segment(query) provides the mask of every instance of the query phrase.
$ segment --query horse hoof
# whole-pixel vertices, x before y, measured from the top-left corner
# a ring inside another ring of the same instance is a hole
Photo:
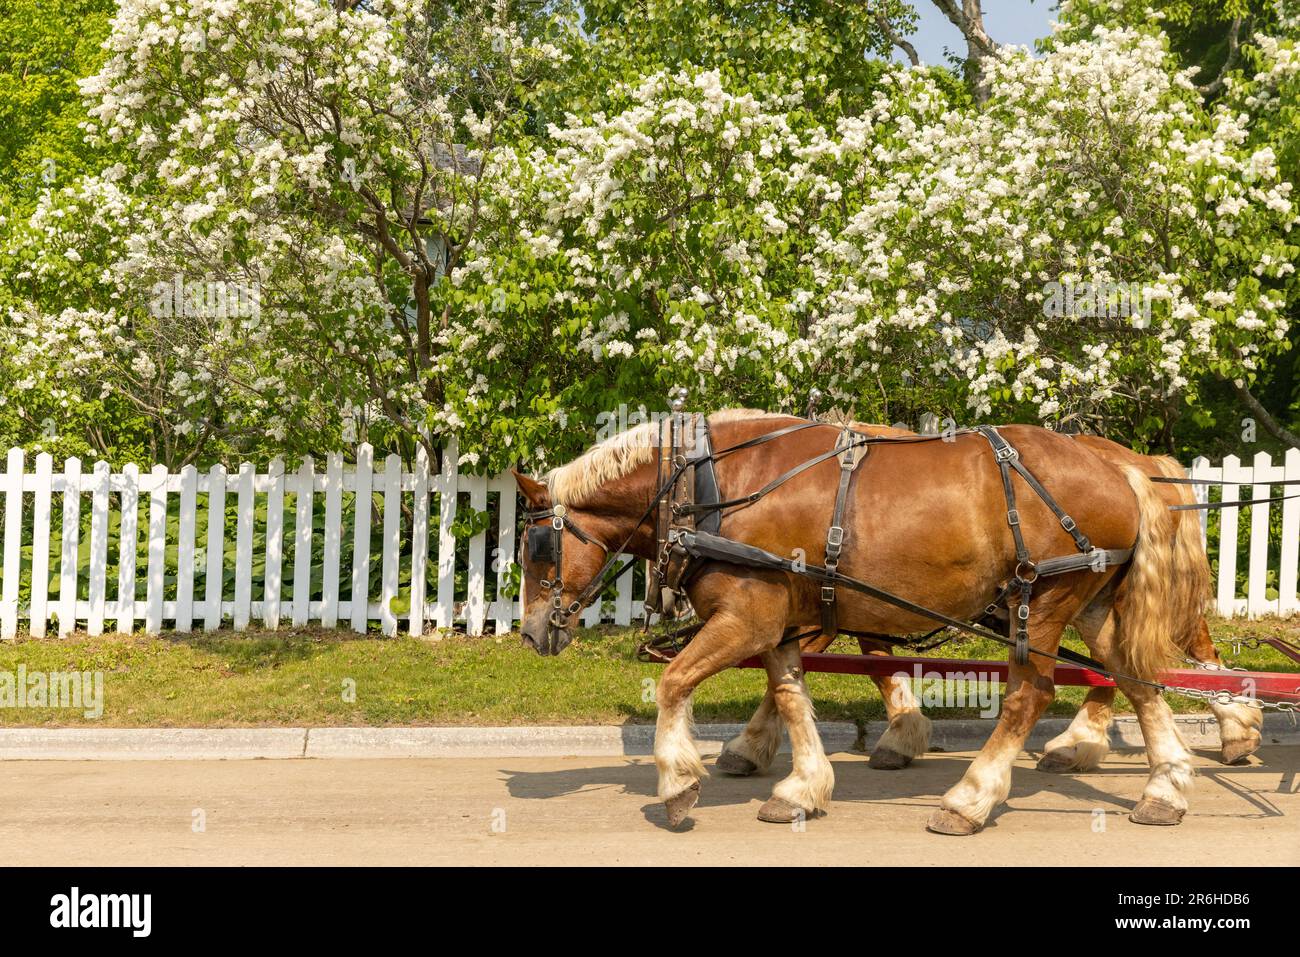
[[[1069,751],[1061,750],[1046,752],[1037,764],[1037,769],[1044,772],[1055,773],[1064,773],[1073,769],[1075,761],[1075,755]]]
[[[1244,763],[1246,759],[1257,751],[1261,744],[1260,739],[1247,739],[1238,741],[1226,742],[1222,745],[1221,760],[1224,765],[1234,765]]]
[[[913,758],[887,747],[877,747],[869,759],[868,766],[873,769],[884,770],[900,770],[909,766],[912,762]]]
[[[698,781],[679,794],[664,801],[669,826],[676,829],[686,818],[698,801],[700,794],[700,785]]]
[[[1131,821],[1137,824],[1159,826],[1172,826],[1180,823],[1185,813],[1185,809],[1178,809],[1164,800],[1142,798],[1129,815]]]
[[[927,831],[938,834],[956,836],[968,836],[974,834],[983,829],[983,825],[972,821],[957,812],[941,807],[932,814],[927,824]]]
[[[750,776],[758,771],[758,766],[752,761],[735,752],[723,750],[719,755],[715,763],[716,768],[726,774],[736,776]]]
[[[759,809],[757,816],[760,821],[783,824],[788,824],[801,820],[806,820],[814,816],[813,812],[808,812],[796,805],[781,798],[774,797],[767,800]]]

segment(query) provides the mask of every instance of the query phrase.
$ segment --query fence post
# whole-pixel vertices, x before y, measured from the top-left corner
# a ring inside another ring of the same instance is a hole
[[[450,437],[442,453],[442,467],[439,480],[440,504],[437,604],[435,614],[435,625],[439,628],[451,628],[454,617],[454,599],[456,543],[452,528],[457,508],[458,484],[458,443],[455,437]]]
[[[323,537],[323,563],[321,627],[332,628],[337,625],[341,553],[342,456],[336,452],[327,456],[325,487],[325,507]]]
[[[508,633],[513,628],[515,599],[504,596],[514,562],[515,550],[516,507],[516,484],[512,475],[507,472],[499,476],[497,482],[499,492],[497,553],[495,559],[497,573],[496,632],[500,634]]]
[[[1221,470],[1215,470],[1210,467],[1209,460],[1202,456],[1197,456],[1194,460],[1188,474],[1189,478],[1209,481],[1221,476]],[[1197,514],[1199,523],[1203,548],[1208,553],[1208,510],[1199,510]],[[1209,502],[1209,485],[1191,485],[1193,496],[1197,502],[1204,504]],[[1213,473],[1219,472],[1218,477]]]
[[[428,564],[430,504],[430,481],[428,452],[423,444],[417,442],[413,481],[413,513],[410,606],[408,625],[408,633],[417,637],[423,634],[426,617],[426,581]]]
[[[252,558],[252,542],[256,500],[255,495],[255,471],[252,463],[244,462],[239,467],[237,490],[237,505],[234,603],[232,613],[232,623],[236,631],[246,630],[251,618]]]
[[[619,569],[621,577],[617,580],[617,594],[615,604],[615,623],[621,626],[631,625],[633,582],[635,572],[625,572],[624,567],[630,562],[635,560],[632,555],[624,554],[620,560]]]
[[[363,634],[367,631],[369,612],[370,533],[371,527],[373,464],[373,447],[367,442],[357,447],[356,458],[354,508],[354,536],[351,581],[351,606],[350,623],[354,632]]]
[[[486,583],[485,560],[486,529],[476,533],[470,540],[468,552],[468,569],[467,634],[475,636],[483,634],[486,615]],[[482,475],[466,476],[470,501],[470,508],[476,512],[487,511],[487,478]]]
[[[122,489],[120,497],[118,591],[116,630],[120,633],[131,633],[134,629],[135,607],[135,593],[138,539],[139,471],[135,463],[127,463],[122,470]]]
[[[52,488],[52,458],[49,452],[42,452],[36,457],[35,474],[33,536],[31,594],[29,606],[29,633],[34,637],[43,637],[47,630]]]
[[[164,593],[167,528],[167,488],[169,473],[166,465],[156,464],[151,471],[150,503],[147,551],[145,633],[156,634],[162,630]]]
[[[103,634],[105,615],[107,562],[107,533],[109,513],[109,497],[110,475],[108,462],[96,461],[93,471],[89,577],[89,612],[87,622],[87,632],[91,635]]]
[[[81,483],[81,462],[77,457],[71,457],[65,461],[64,476],[63,523],[61,531],[59,635],[64,636],[75,630],[77,617],[78,567],[80,528]]]
[[[1251,524],[1247,589],[1247,614],[1251,619],[1277,609],[1277,603],[1269,601],[1266,596],[1270,515],[1270,503],[1262,502],[1251,506]],[[1252,467],[1252,498],[1269,498],[1274,471],[1270,455],[1262,450],[1254,456]]]
[[[1217,607],[1220,614],[1228,618],[1235,614],[1235,608],[1238,507],[1220,509],[1220,531],[1218,547],[1219,569],[1219,579],[1217,585]],[[1243,476],[1239,458],[1231,455],[1224,458],[1222,467],[1221,501],[1239,500],[1239,482]]]
[[[310,615],[312,526],[313,522],[314,466],[312,458],[307,456],[300,467],[297,477],[297,491],[295,515],[295,548],[292,621],[295,626],[307,625]]]
[[[194,578],[197,550],[197,498],[199,479],[197,469],[193,464],[182,467],[181,476],[178,521],[178,556],[175,630],[186,634],[192,630],[194,613]]]
[[[18,615],[19,583],[21,568],[22,513],[24,465],[24,451],[19,448],[11,448],[7,460],[3,579],[3,613],[0,619],[0,636],[9,640],[16,636]]]
[[[284,522],[285,473],[283,460],[277,457],[270,462],[268,472],[268,497],[266,535],[266,551],[262,617],[264,627],[273,630],[278,629],[281,610]]]
[[[225,502],[227,486],[227,473],[225,468],[219,464],[213,466],[209,473],[208,534],[206,558],[205,605],[204,631],[212,631],[218,629],[222,620],[222,600],[224,589],[224,544]]]
[[[383,633],[390,637],[397,634],[397,620],[390,604],[397,595],[399,579],[399,563],[401,551],[401,488],[402,466],[400,455],[389,454],[385,461],[383,535],[380,611]]]
[[[1282,506],[1281,542],[1278,585],[1279,597],[1279,615],[1286,615],[1296,612],[1300,605],[1297,601],[1297,575],[1300,562],[1300,499],[1290,498]],[[1284,458],[1283,480],[1300,482],[1300,448],[1287,448]],[[1290,496],[1296,494],[1296,486],[1284,486],[1284,494]]]

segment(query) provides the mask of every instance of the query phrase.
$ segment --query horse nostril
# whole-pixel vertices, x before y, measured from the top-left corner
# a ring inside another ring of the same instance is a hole
[[[525,626],[521,628],[522,640],[526,647],[529,647],[541,654],[546,655],[546,650],[544,644],[544,631],[543,636],[539,636],[534,629]]]

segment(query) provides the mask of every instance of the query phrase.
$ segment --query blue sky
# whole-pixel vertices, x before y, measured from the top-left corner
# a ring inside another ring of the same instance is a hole
[[[1050,33],[1050,23],[1055,18],[1056,0],[988,0],[983,4],[985,27],[990,36],[999,43],[1032,46],[1033,41]],[[930,0],[911,0],[918,13],[918,31],[909,38],[926,64],[945,64],[944,46],[964,56],[965,43],[960,33]]]

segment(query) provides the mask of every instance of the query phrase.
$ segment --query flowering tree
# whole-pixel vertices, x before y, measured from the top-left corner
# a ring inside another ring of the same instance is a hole
[[[113,196],[112,213],[122,224],[116,245],[87,243],[97,213],[85,206],[69,216],[71,195],[50,199],[42,226],[56,219],[75,223],[81,239],[66,246],[76,255],[93,248],[104,268],[105,293],[92,309],[28,310],[14,322],[21,340],[94,342],[75,358],[107,363],[96,370],[104,385],[138,395],[146,381],[158,390],[157,419],[171,418],[183,432],[230,424],[285,442],[323,417],[337,428],[340,409],[374,415],[412,436],[456,426],[438,366],[450,315],[437,290],[446,271],[457,268],[475,233],[486,191],[481,159],[520,121],[516,94],[548,52],[542,44],[524,39],[502,6],[485,15],[414,0],[330,6],[309,0],[202,0],[179,7],[157,0],[123,3],[113,23],[105,65],[82,85],[93,104],[90,132],[104,142],[126,144],[133,153],[134,173],[118,166],[79,188],[82,195]],[[197,283],[253,293],[254,310],[159,309],[158,292]],[[34,364],[42,352],[66,373],[85,375],[89,370],[39,347],[28,351]],[[52,248],[64,225],[43,231]]]
[[[700,404],[798,405],[814,383],[867,416],[885,410],[879,392],[910,379],[943,411],[980,416],[1022,415],[1050,422],[1073,416],[1096,426],[1165,415],[1208,374],[1240,378],[1283,341],[1294,278],[1293,204],[1271,148],[1251,143],[1249,126],[1229,103],[1206,109],[1189,77],[1177,70],[1159,34],[1103,29],[1037,57],[1005,49],[985,65],[990,97],[984,110],[965,109],[923,70],[890,73],[868,111],[825,127],[791,95],[768,100],[727,90],[718,72],[652,76],[627,92],[631,106],[618,115],[550,130],[556,147],[513,159],[510,180],[522,185],[501,213],[522,238],[519,251],[493,260],[485,247],[452,280],[477,303],[472,342],[499,358],[518,329],[545,325],[549,337],[537,359],[552,351],[585,371],[559,406],[593,408],[581,383],[638,367],[645,382],[691,384]],[[1052,305],[1050,290],[1063,284],[1104,290],[1141,288],[1136,308],[1119,312],[1104,298],[1085,313]],[[522,264],[551,291],[492,310],[491,300]],[[489,372],[481,406],[489,417],[509,383]],[[477,351],[463,350],[462,361],[483,371]]]
[[[58,382],[65,396],[116,395],[164,435],[164,454],[183,461],[213,441],[314,447],[348,437],[348,421],[410,437],[459,433],[468,462],[493,468],[522,457],[538,465],[588,441],[599,419],[623,405],[657,405],[670,386],[689,385],[700,408],[741,403],[800,410],[814,386],[865,418],[914,421],[917,412],[1076,424],[1165,441],[1180,409],[1217,378],[1249,392],[1261,363],[1285,347],[1294,296],[1294,23],[1282,17],[1244,19],[1193,75],[1157,24],[1130,15],[1129,5],[1075,3],[1039,56],[989,43],[967,89],[946,70],[862,60],[906,42],[909,8],[890,3],[857,20],[831,2],[786,13],[725,0],[673,0],[633,22],[602,3],[588,5],[582,31],[563,6],[538,19],[500,5],[487,15],[410,0],[330,5],[311,0],[128,0],[115,18],[105,66],[85,83],[94,138],[125,152],[98,175],[44,197],[35,215],[7,235],[13,290],[5,354],[26,381]],[[978,2],[949,5],[973,28]],[[187,291],[195,284],[227,290],[225,299]]]

